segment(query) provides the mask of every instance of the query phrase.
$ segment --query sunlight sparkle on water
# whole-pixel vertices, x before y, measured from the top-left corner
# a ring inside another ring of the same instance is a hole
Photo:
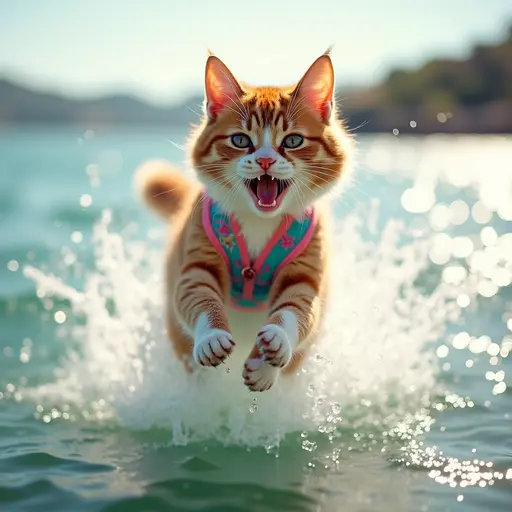
[[[63,324],[66,320],[66,314],[62,311],[56,311],[54,315],[54,316],[56,323],[61,324]]]
[[[80,198],[80,205],[85,208],[89,207],[92,203],[92,199],[91,195],[87,194],[83,194]]]
[[[79,231],[73,231],[73,232],[71,235],[71,239],[74,243],[78,244],[82,242],[83,238],[83,234]]]
[[[19,265],[18,261],[14,260],[10,260],[7,264],[8,271],[15,272],[19,269]]]
[[[512,477],[509,468],[495,468],[491,462],[453,459],[422,439],[434,429],[447,430],[436,423],[446,410],[473,408],[476,400],[449,392],[439,384],[438,374],[455,366],[454,355],[465,372],[478,373],[491,398],[507,392],[507,375],[501,361],[512,352],[512,340],[460,327],[447,336],[446,327],[462,320],[461,310],[470,311],[482,301],[494,300],[512,280],[512,236],[486,224],[510,214],[511,178],[500,174],[495,181],[489,180],[471,138],[460,140],[433,137],[420,155],[412,143],[405,150],[397,128],[368,152],[368,165],[377,174],[395,173],[409,181],[400,199],[403,209],[423,220],[419,236],[398,220],[388,220],[378,240],[367,241],[361,233],[368,228],[364,219],[378,218],[378,212],[356,211],[337,223],[333,249],[337,256],[333,290],[320,343],[291,386],[283,378],[274,389],[255,400],[242,386],[239,368],[231,360],[227,372],[202,371],[189,380],[170,349],[162,319],[161,272],[163,266],[158,234],[149,233],[148,240],[132,242],[110,227],[111,213],[106,211],[94,231],[96,269],[88,273],[83,291],[76,289],[30,266],[23,270],[34,281],[42,300],[54,295],[70,300],[73,315],[55,311],[54,319],[80,349],[69,353],[54,381],[18,392],[38,405],[34,415],[46,424],[78,417],[89,422],[108,421],[128,429],[167,428],[170,444],[177,445],[213,439],[230,444],[263,447],[273,455],[285,437],[295,437],[311,458],[310,467],[324,467],[328,462],[335,467],[347,452],[378,451],[397,463],[428,470],[433,481],[454,487],[485,486]],[[448,196],[444,203],[437,203],[439,183],[470,191],[463,199]],[[438,277],[426,294],[413,284],[426,274]],[[496,159],[506,161],[512,155],[498,144]],[[83,208],[91,205],[93,197],[85,193],[79,200]],[[74,322],[75,315],[85,317],[85,325]],[[502,320],[512,331],[512,316]],[[444,122],[448,115],[439,113],[438,120]],[[466,232],[476,221],[477,231]],[[475,405],[490,407],[490,400]],[[105,297],[116,307],[108,307]],[[330,447],[323,453],[322,443]]]

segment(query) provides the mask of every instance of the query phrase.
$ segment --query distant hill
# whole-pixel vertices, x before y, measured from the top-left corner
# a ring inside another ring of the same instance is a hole
[[[463,133],[512,133],[512,26],[507,37],[501,44],[475,47],[470,57],[465,60],[433,60],[416,70],[394,70],[380,85],[369,88],[339,92],[342,113],[348,127],[359,132],[390,132],[397,129],[402,133],[458,132]],[[5,79],[0,79],[0,125],[23,123],[65,123],[78,124],[88,128],[94,128],[104,125],[145,124],[188,125],[199,118],[191,109],[197,110],[203,98],[193,97],[182,104],[167,106],[153,106],[135,97],[124,95],[115,95],[92,99],[73,99],[58,95],[34,90]]]
[[[512,26],[507,37],[500,45],[476,45],[467,60],[433,60],[416,70],[396,70],[391,72],[386,80],[378,86],[357,91],[349,95],[343,106],[352,126],[367,122],[368,131],[386,131],[396,128],[403,132],[457,132],[512,133]],[[411,128],[410,121],[417,124]]]
[[[168,107],[153,106],[135,97],[124,95],[115,95],[92,99],[72,99],[55,94],[39,92],[3,79],[0,83],[0,123],[74,123],[86,125],[92,127],[104,124],[151,124],[156,123],[177,124],[190,123],[193,119],[197,120],[197,115],[192,112],[184,105],[176,105]],[[198,98],[194,103],[201,103]]]

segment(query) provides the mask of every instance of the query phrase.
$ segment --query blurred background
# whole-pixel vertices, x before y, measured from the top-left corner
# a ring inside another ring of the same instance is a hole
[[[397,0],[351,4],[329,2],[311,6],[309,2],[297,1],[291,6],[262,0],[250,11],[230,1],[175,3],[155,0],[147,2],[113,0],[107,4],[94,0],[82,3],[79,8],[65,1],[52,0],[44,3],[31,0],[2,8],[2,28],[0,36],[0,121],[5,125],[20,123],[75,124],[91,130],[106,125],[161,124],[182,127],[197,119],[193,112],[202,101],[203,73],[207,47],[212,49],[240,78],[251,83],[285,84],[298,80],[310,63],[334,42],[333,58],[338,78],[338,96],[348,126],[361,132],[391,132],[394,128],[403,133],[509,133],[512,129],[512,5],[506,0],[494,0],[485,4],[476,0],[431,1],[428,5],[406,5]]]
[[[79,2],[27,0],[0,4],[0,510],[131,510],[456,511],[510,510],[512,470],[510,353],[512,349],[512,6],[511,0],[363,1],[272,2],[120,0]],[[322,344],[289,395],[284,387],[257,398],[244,392],[237,372],[219,372],[197,388],[184,379],[162,327],[161,259],[166,227],[142,208],[131,187],[134,169],[147,158],[164,158],[185,168],[188,129],[201,115],[207,47],[220,57],[240,80],[255,84],[288,84],[297,81],[310,64],[332,43],[340,112],[356,142],[355,182],[335,204],[334,238],[337,261],[329,319]]]

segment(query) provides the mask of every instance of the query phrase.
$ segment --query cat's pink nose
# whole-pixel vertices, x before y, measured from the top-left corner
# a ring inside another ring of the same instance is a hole
[[[271,165],[275,163],[276,160],[270,157],[261,157],[256,159],[256,161],[260,166],[265,171],[269,169]]]

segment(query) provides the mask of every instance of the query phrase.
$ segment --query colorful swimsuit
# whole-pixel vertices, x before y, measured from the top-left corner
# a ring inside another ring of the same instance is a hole
[[[210,241],[223,257],[229,269],[231,278],[231,306],[237,309],[248,310],[262,309],[266,307],[271,284],[281,269],[290,261],[298,256],[308,245],[314,233],[316,225],[316,216],[314,208],[308,209],[303,219],[296,219],[290,216],[285,217],[263,250],[253,262],[250,258],[246,243],[238,223],[234,218],[222,211],[218,204],[206,196],[203,205],[203,226]]]

